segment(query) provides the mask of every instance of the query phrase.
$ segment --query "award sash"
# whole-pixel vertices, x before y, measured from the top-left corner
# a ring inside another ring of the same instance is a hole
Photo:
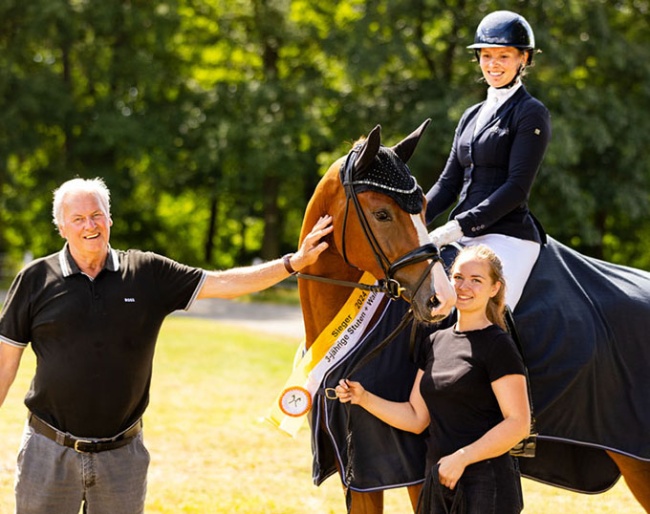
[[[354,289],[352,293],[340,311],[317,338],[308,350],[304,351],[304,341],[299,347],[292,373],[281,392],[272,406],[266,419],[279,429],[293,437],[298,433],[311,408],[314,397],[327,371],[343,360],[352,349],[362,340],[370,321],[380,305],[384,294]],[[366,271],[359,281],[364,283],[374,282],[375,278]]]

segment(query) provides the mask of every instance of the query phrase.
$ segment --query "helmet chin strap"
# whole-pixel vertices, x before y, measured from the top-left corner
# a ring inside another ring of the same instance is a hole
[[[515,75],[512,80],[512,81],[507,84],[495,89],[509,89],[513,87],[517,82],[522,73],[525,68],[525,64],[522,63],[518,69],[517,73]]]

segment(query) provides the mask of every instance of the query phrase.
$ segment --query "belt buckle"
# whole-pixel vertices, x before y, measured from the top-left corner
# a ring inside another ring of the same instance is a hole
[[[92,452],[85,451],[79,448],[79,444],[93,444],[93,441],[90,440],[78,439],[76,440],[75,440],[73,448],[76,452],[81,453],[90,453]]]

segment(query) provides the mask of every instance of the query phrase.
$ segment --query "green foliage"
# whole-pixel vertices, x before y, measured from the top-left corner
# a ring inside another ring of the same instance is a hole
[[[548,230],[557,237],[570,243],[586,253],[618,262],[639,261],[637,252],[644,252],[646,244],[635,237],[633,227],[644,225],[650,211],[650,176],[648,172],[650,161],[644,148],[648,121],[643,113],[650,107],[650,91],[647,86],[650,75],[650,67],[641,56],[648,51],[640,35],[647,27],[649,3],[645,2],[590,2],[569,2],[569,14],[559,6],[545,11],[551,28],[540,42],[545,51],[539,59],[545,71],[539,75],[545,84],[536,92],[553,113],[553,142],[538,181],[535,202]]]
[[[0,97],[0,255],[19,263],[26,250],[38,256],[58,249],[62,243],[50,220],[51,191],[73,176],[104,176],[113,192],[113,246],[151,249],[193,264],[218,267],[247,263],[256,256],[267,260],[295,248],[305,205],[324,170],[376,124],[383,125],[385,144],[393,144],[430,116],[433,121],[410,165],[424,189],[431,186],[444,165],[458,119],[465,108],[482,99],[485,90],[471,52],[466,49],[482,16],[494,9],[517,9],[531,22],[541,51],[526,81],[528,89],[545,103],[552,113],[554,136],[531,197],[532,208],[551,235],[591,255],[650,268],[645,235],[650,232],[650,155],[646,152],[650,105],[650,64],[647,31],[650,6],[648,0],[450,1],[428,0],[334,0],[328,3],[299,0],[170,0],[162,2],[101,2],[97,0],[6,0],[0,4]]]

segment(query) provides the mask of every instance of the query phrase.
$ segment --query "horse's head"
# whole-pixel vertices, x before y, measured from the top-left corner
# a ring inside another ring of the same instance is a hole
[[[453,290],[438,259],[437,249],[430,243],[424,220],[425,197],[406,164],[413,153],[429,119],[415,131],[395,146],[389,148],[381,145],[380,126],[376,127],[344,157],[335,162],[319,185],[316,196],[320,198],[320,213],[330,213],[334,219],[334,230],[329,251],[336,253],[349,268],[371,272],[378,279],[386,281],[388,294],[402,297],[411,302],[416,318],[426,321],[438,320],[448,314],[454,299]]]

